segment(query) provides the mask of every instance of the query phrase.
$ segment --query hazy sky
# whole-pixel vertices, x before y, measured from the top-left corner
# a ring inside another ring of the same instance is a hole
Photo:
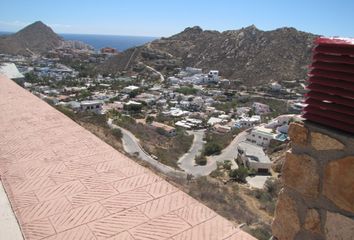
[[[203,0],[82,0],[0,0],[0,31],[16,31],[33,22],[39,20],[50,26],[58,33],[78,33],[153,36],[168,36],[180,32],[186,27],[198,25],[205,29],[221,31],[245,27],[254,23],[260,30],[270,30],[285,26],[294,27],[300,30],[328,36],[335,36],[354,37],[354,0],[217,0],[213,1]]]

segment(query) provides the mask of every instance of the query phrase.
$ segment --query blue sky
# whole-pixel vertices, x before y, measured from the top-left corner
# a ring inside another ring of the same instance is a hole
[[[285,26],[294,27],[300,30],[328,36],[354,37],[354,0],[236,0],[217,0],[213,1],[203,0],[95,0],[60,0],[56,1],[44,0],[0,0],[0,31],[16,31],[33,22],[39,20],[50,26],[58,33],[80,33],[148,36],[168,36],[180,32],[186,27],[198,25],[205,29],[221,31],[245,27],[254,23],[260,30],[270,30]]]

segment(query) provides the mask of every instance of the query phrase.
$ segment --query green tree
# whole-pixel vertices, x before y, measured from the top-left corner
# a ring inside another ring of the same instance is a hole
[[[81,90],[78,95],[77,98],[80,100],[84,100],[91,96],[92,96],[91,92],[87,90]]]
[[[125,109],[123,110],[135,112],[136,113],[141,111],[142,107],[142,105],[140,104],[128,104],[130,105],[125,104],[123,108]]]
[[[224,160],[223,164],[223,168],[227,170],[231,170],[231,168],[232,164],[230,160]]]
[[[148,117],[147,115],[146,122],[147,124],[151,124],[155,119],[154,117],[149,115]]]
[[[199,155],[195,157],[195,162],[199,165],[205,165],[207,164],[207,160],[205,156],[202,154]]]
[[[119,128],[115,128],[113,129],[112,130],[112,134],[113,134],[115,138],[120,139],[121,139],[123,135],[122,136],[122,132]]]
[[[241,166],[237,169],[234,169],[229,172],[229,176],[232,180],[242,182],[246,182],[246,178],[248,175],[248,169],[245,167]]]
[[[222,149],[221,146],[217,143],[213,141],[209,142],[207,142],[205,146],[204,153],[205,155],[209,156],[215,154],[220,154]]]

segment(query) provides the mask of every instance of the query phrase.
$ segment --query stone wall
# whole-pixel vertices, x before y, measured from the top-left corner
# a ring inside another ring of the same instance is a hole
[[[291,140],[291,149],[286,155],[286,159],[282,171],[282,178],[284,185],[280,193],[272,226],[273,235],[276,239],[283,240],[293,239],[300,240],[308,239],[345,240],[354,239],[354,136],[324,127],[306,121],[303,123],[291,123],[289,130],[289,136]]]

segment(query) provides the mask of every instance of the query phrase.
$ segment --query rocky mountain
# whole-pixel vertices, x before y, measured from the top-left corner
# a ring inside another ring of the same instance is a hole
[[[37,21],[14,34],[6,36],[0,36],[0,53],[15,54],[27,55],[36,54],[42,54],[61,45],[63,43],[63,39],[56,34],[52,29],[40,21]]]
[[[313,41],[316,36],[310,33],[302,32],[292,28],[282,28],[271,31],[263,31],[258,29],[254,25],[237,30],[232,30],[223,32],[203,30],[199,27],[195,27],[187,28],[182,32],[167,38],[163,38],[159,39],[140,47],[129,49],[110,59],[100,67],[105,71],[115,73],[125,70],[136,69],[138,70],[147,65],[165,73],[169,73],[172,68],[189,66],[201,68],[205,71],[211,69],[215,69],[219,70],[222,76],[231,80],[240,80],[246,85],[251,85],[273,81],[297,80],[306,78],[307,66],[310,62],[311,52]]]

